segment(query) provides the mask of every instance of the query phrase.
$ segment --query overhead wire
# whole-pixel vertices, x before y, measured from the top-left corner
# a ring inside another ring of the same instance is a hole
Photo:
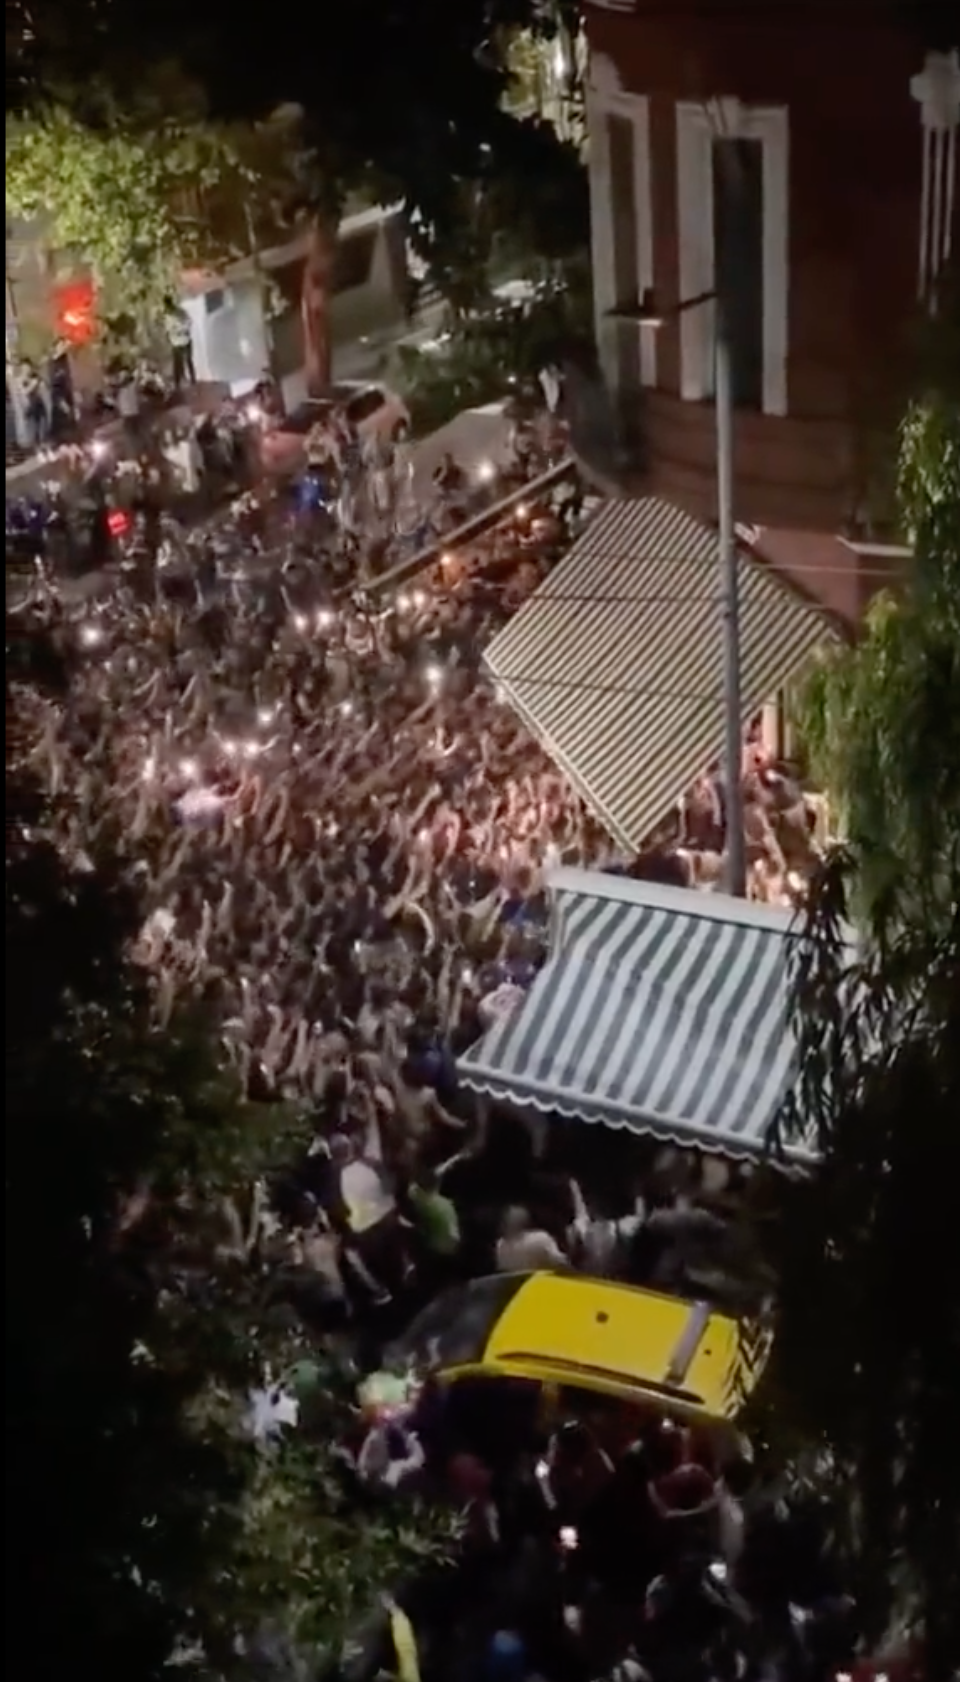
[[[571,678],[548,678],[527,673],[496,672],[487,666],[486,672],[493,686],[533,688],[703,705],[722,703],[723,692],[703,694],[692,691],[668,690]],[[723,602],[722,592],[690,594],[686,592],[632,592],[550,591],[541,585],[518,609],[518,613],[527,611],[535,605],[543,608],[562,603],[590,605],[656,605],[679,606],[702,604],[720,608]],[[886,569],[808,567],[791,567],[791,574],[803,571],[822,577],[831,574],[861,579],[870,571],[889,581],[890,572]],[[712,571],[716,563],[711,559],[687,556],[656,562],[671,567],[682,564]],[[771,570],[777,583],[789,584],[789,580],[769,563],[749,554],[743,557]],[[512,588],[508,581],[487,581],[487,587],[499,592]]]
[[[741,551],[741,560],[751,563],[776,581],[789,586],[791,579],[798,575],[814,577],[841,577],[853,579],[874,578],[893,584],[897,581],[896,567],[866,566],[817,565],[812,563],[781,565],[749,551]],[[542,583],[528,600],[539,596],[545,600],[606,600],[624,602],[647,599],[630,592],[548,592]],[[656,566],[687,566],[709,571],[718,568],[719,560],[682,557],[665,561],[658,558],[649,563]],[[489,581],[491,588],[509,588],[508,584]],[[426,562],[423,569],[424,574],[440,562]],[[398,594],[405,594],[404,587],[399,587]],[[408,588],[416,588],[412,579]],[[677,596],[678,600],[690,598]],[[638,562],[645,558],[639,555]]]
[[[807,576],[814,578],[838,577],[884,581],[891,584],[895,583],[899,563],[907,561],[908,555],[892,554],[889,567],[878,564],[859,564],[856,550],[851,545],[849,566],[832,563],[824,565],[812,562],[779,563],[741,542],[738,546],[741,560],[752,564],[787,587],[795,576]],[[719,558],[684,555],[673,557],[658,556],[652,557],[640,554],[636,560],[661,568],[688,567],[707,571],[718,567]],[[647,599],[630,593],[577,592],[566,595],[562,592],[548,593],[542,584],[529,600],[542,593],[544,600],[627,601]],[[456,545],[423,563],[424,574],[456,558],[458,550]],[[504,530],[509,514],[501,525],[463,544],[464,552],[498,532]],[[399,595],[414,585],[417,574],[413,574],[397,587]],[[490,588],[509,588],[506,584],[488,580]],[[571,550],[586,534],[586,529],[571,544]],[[437,550],[444,550],[442,535],[437,542]]]

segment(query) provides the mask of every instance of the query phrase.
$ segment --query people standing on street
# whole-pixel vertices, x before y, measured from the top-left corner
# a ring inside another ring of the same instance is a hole
[[[163,452],[172,470],[175,482],[180,490],[187,495],[194,495],[200,488],[203,465],[202,453],[192,427],[170,435],[166,440]]]
[[[543,391],[548,411],[552,417],[557,414],[562,396],[562,388],[560,372],[555,365],[551,364],[544,367],[540,372],[538,378]]]
[[[142,412],[141,395],[135,373],[125,369],[120,373],[117,390],[117,411],[123,425],[129,444],[135,451],[139,448]]]
[[[196,383],[196,375],[190,322],[185,310],[175,303],[168,311],[166,319],[166,330],[172,358],[172,382],[175,389],[180,390],[186,386]]]
[[[252,403],[262,411],[262,417],[274,420],[281,419],[284,412],[283,392],[270,368],[264,368],[250,395]]]
[[[34,448],[41,448],[47,441],[50,435],[50,420],[46,390],[40,374],[30,363],[25,365],[22,381],[25,415],[28,429],[30,445]]]
[[[51,438],[57,442],[69,439],[74,433],[76,422],[76,412],[72,373],[69,357],[69,345],[61,339],[54,344],[49,361],[50,427]]]

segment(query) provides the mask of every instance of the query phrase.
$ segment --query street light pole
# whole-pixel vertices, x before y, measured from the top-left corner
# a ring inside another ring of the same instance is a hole
[[[723,649],[723,777],[725,800],[726,890],[736,897],[746,897],[746,857],[742,774],[743,738],[739,604],[739,562],[733,503],[733,395],[731,342],[723,276],[718,272],[716,289],[685,300],[664,313],[657,310],[651,291],[635,302],[620,303],[606,313],[612,318],[655,329],[693,309],[712,302],[715,313],[715,415],[717,462],[718,551]]]
[[[724,657],[724,776],[726,855],[725,886],[730,895],[746,897],[746,870],[742,768],[743,746],[739,606],[739,562],[733,506],[733,395],[729,330],[721,293],[715,299],[715,398],[717,465],[718,530]]]

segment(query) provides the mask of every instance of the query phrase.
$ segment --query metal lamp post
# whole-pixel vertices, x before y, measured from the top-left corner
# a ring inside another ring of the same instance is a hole
[[[742,771],[743,741],[739,607],[739,559],[733,507],[733,392],[730,342],[722,298],[716,299],[715,363],[715,414],[716,422],[718,529],[723,627],[724,673],[724,779],[726,834],[726,886],[729,893],[738,897],[746,896],[746,853]]]
[[[689,310],[712,302],[715,307],[715,411],[717,460],[718,557],[720,566],[724,667],[724,745],[723,749],[726,847],[725,887],[730,894],[744,898],[746,891],[746,858],[742,778],[743,728],[741,694],[741,658],[739,616],[739,560],[733,506],[733,393],[730,336],[722,295],[712,291],[684,301],[664,313],[659,313],[649,292],[637,303],[618,306],[608,312],[610,318],[656,329]]]

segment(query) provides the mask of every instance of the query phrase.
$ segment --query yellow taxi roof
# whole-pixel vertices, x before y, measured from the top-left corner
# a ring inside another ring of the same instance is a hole
[[[492,1326],[481,1360],[505,1369],[536,1371],[558,1383],[642,1391],[703,1410],[718,1419],[733,1418],[756,1376],[746,1362],[737,1321],[707,1307],[646,1289],[570,1274],[537,1273],[526,1278]]]

